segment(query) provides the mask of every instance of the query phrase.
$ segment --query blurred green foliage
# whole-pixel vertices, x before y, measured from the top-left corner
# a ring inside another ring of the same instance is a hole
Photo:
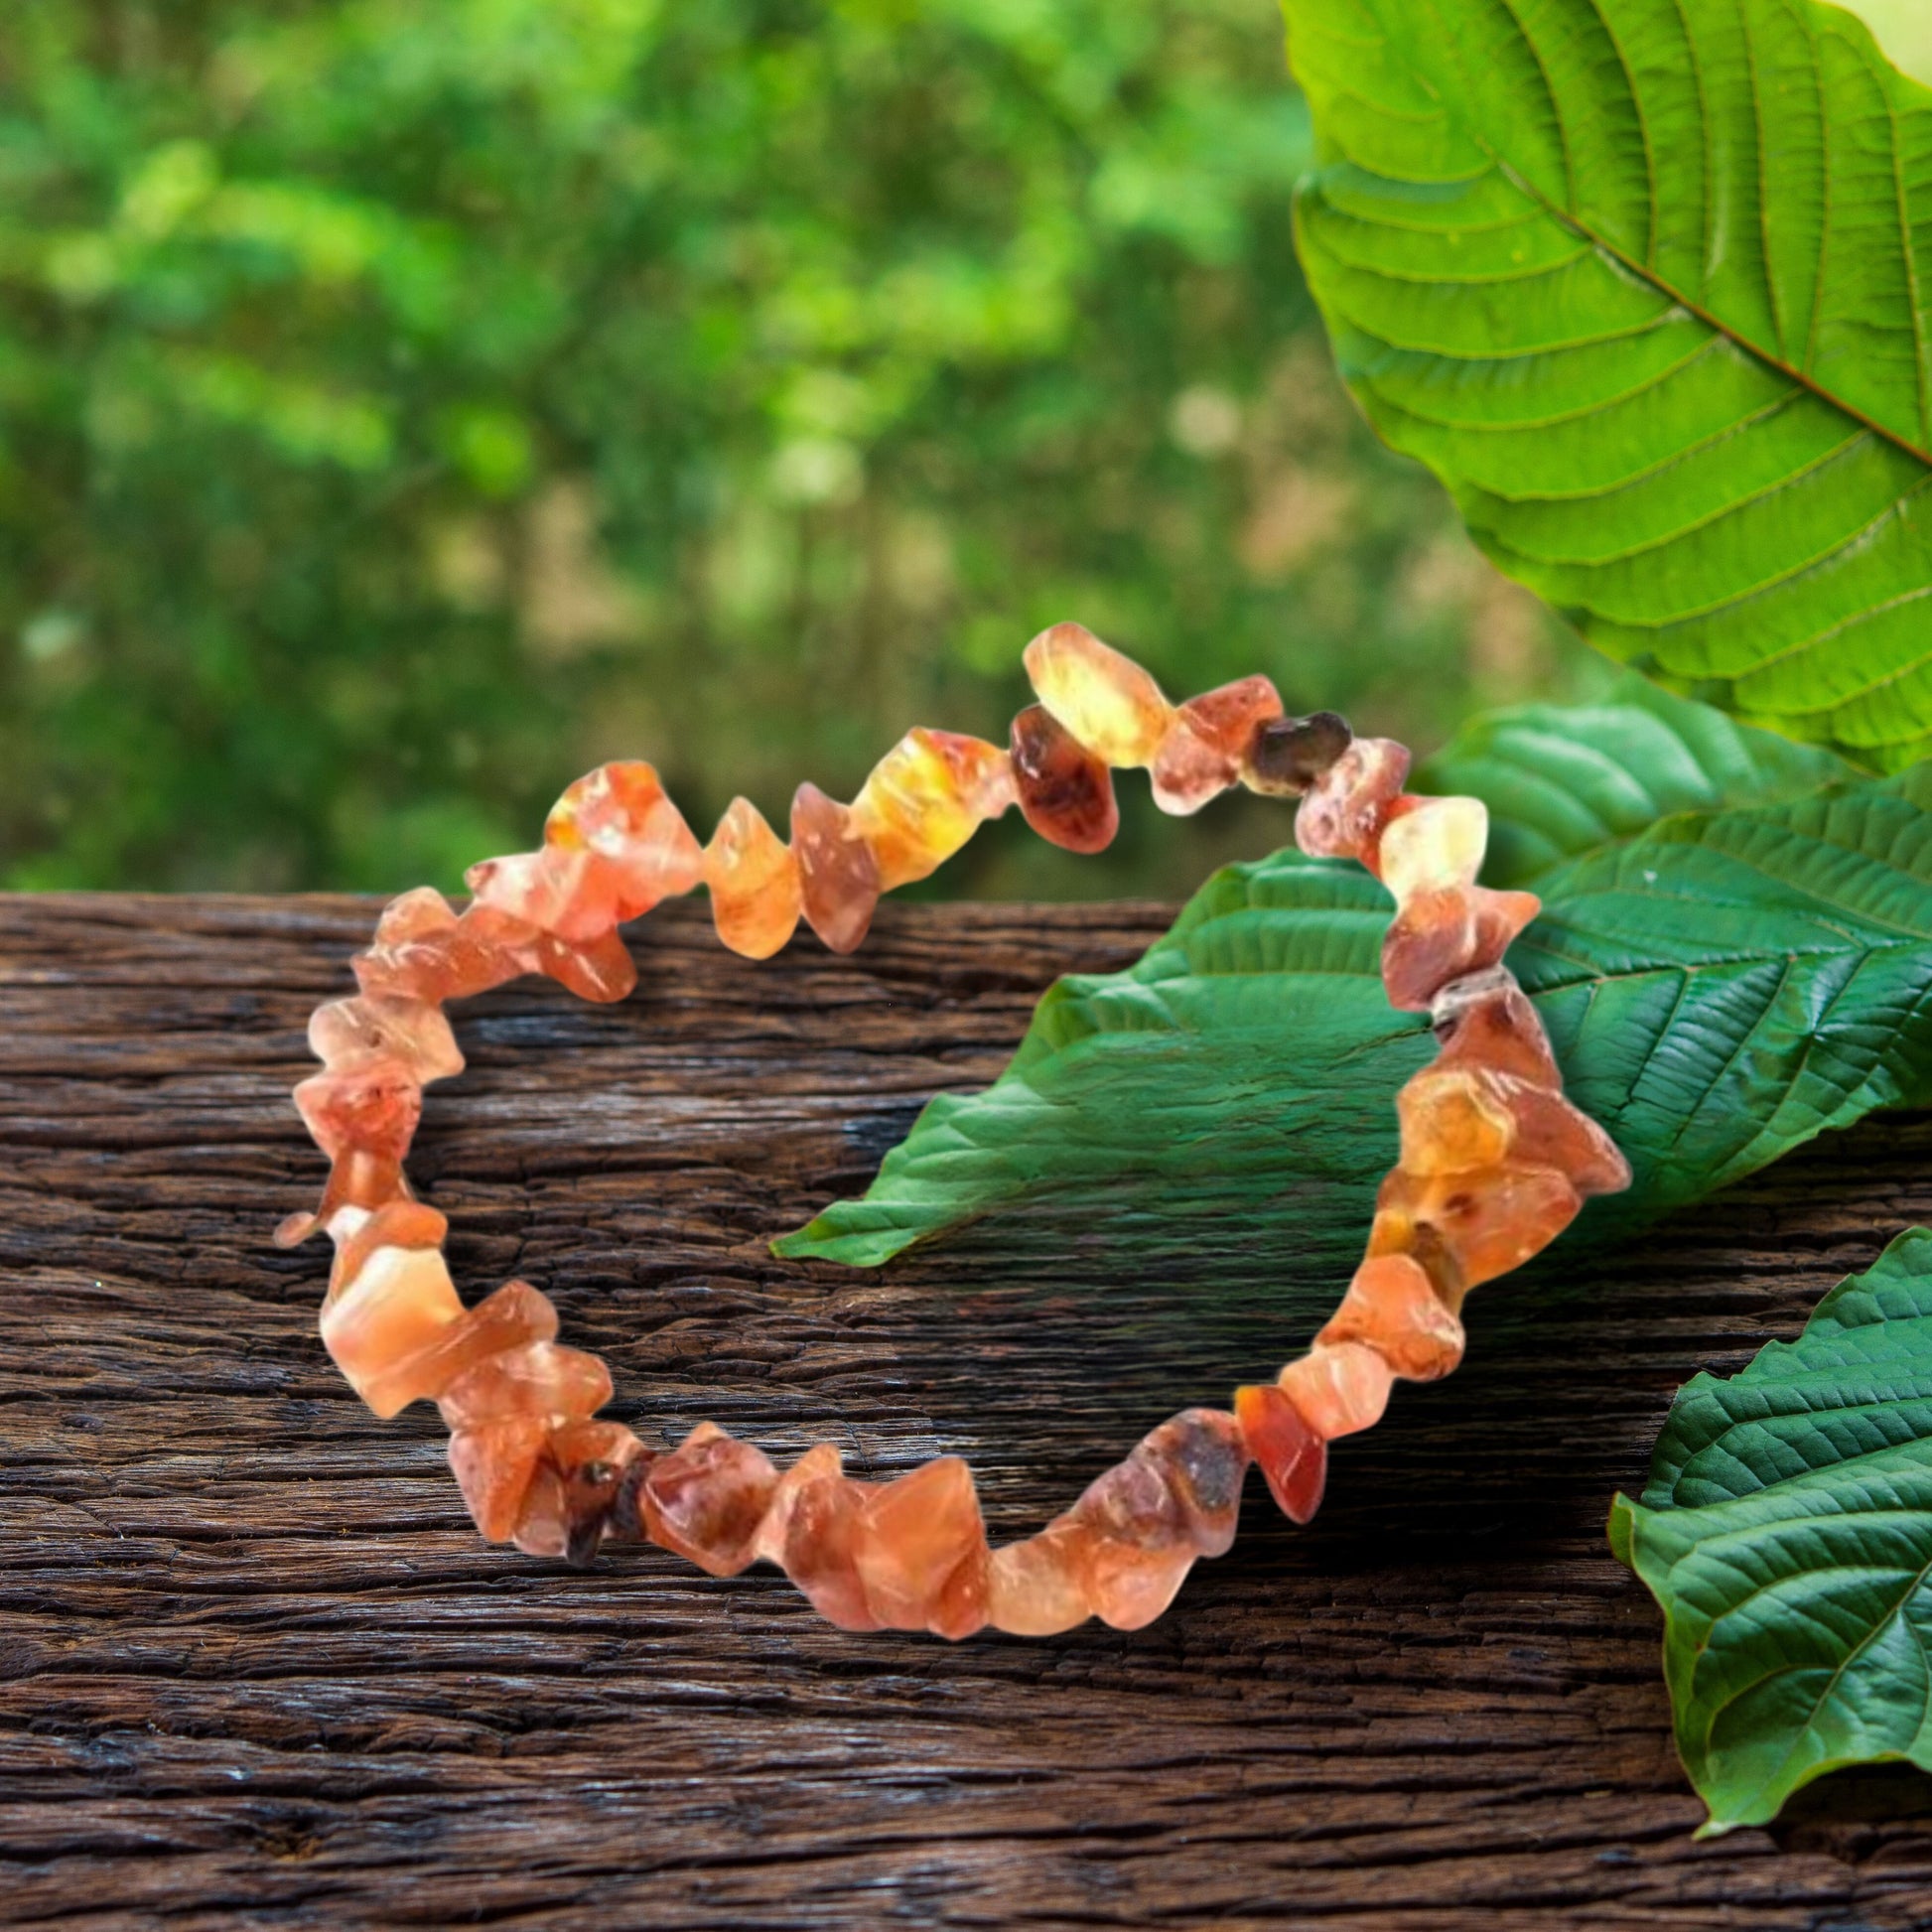
[[[1044,622],[1074,615],[1155,666],[1177,694],[1265,667],[1293,705],[1335,704],[1429,745],[1476,702],[1591,689],[1594,660],[1473,555],[1432,482],[1378,449],[1339,391],[1293,259],[1289,199],[1309,138],[1268,0],[358,0],[345,3],[32,0],[0,22],[0,879],[16,885],[398,888],[528,843],[559,785],[600,757],[652,757],[702,832],[736,789],[778,818],[799,777],[846,789],[910,722],[998,734],[1022,695],[1019,648]],[[1136,782],[1116,854],[1082,866],[1001,828],[940,879],[948,891],[1181,891],[1217,858],[1280,841],[1280,816],[1238,803],[1160,829]]]

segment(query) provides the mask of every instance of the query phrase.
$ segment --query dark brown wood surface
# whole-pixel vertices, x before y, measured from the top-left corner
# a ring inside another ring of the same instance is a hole
[[[655,1550],[623,1551],[585,1575],[478,1543],[463,1516],[431,1412],[377,1424],[336,1378],[313,1332],[327,1254],[274,1251],[268,1230],[315,1193],[322,1170],[288,1104],[310,1007],[339,989],[372,909],[354,900],[0,899],[0,1921],[8,1924],[1129,1927],[1315,1925],[1393,1932],[1618,1927],[1932,1927],[1932,1782],[1908,1771],[1854,1772],[1811,1788],[1777,1828],[1698,1846],[1658,1672],[1659,1616],[1600,1536],[1611,1490],[1638,1484],[1673,1387],[1797,1329],[1820,1291],[1932,1210],[1932,1119],[1892,1115],[1831,1140],[1579,1273],[1543,1305],[1485,1290],[1465,1369],[1440,1389],[1402,1391],[1385,1427],[1337,1450],[1326,1510],[1310,1531],[1290,1530],[1254,1486],[1234,1554],[1198,1570],[1168,1618],[1133,1636],[1093,1626],[1047,1642],[850,1637],[820,1623],[775,1574],[714,1582]],[[773,1262],[764,1242],[864,1179],[927,1095],[991,1079],[1055,970],[1123,964],[1163,925],[1160,907],[893,909],[852,961],[804,944],[764,968],[723,956],[688,908],[641,928],[639,993],[597,1010],[542,984],[505,990],[458,1015],[471,1070],[433,1095],[414,1172],[455,1223],[451,1259],[472,1295],[517,1272],[554,1295],[570,1336],[611,1356],[621,1415],[648,1436],[711,1416],[779,1453],[831,1436],[863,1473],[891,1473],[944,1448],[974,1460],[997,1534],[1035,1526],[1164,1414],[1274,1366],[1294,1345],[1260,1294],[1102,1274],[1076,1243],[1049,1279],[1002,1280],[997,1241],[931,1248],[879,1275]]]

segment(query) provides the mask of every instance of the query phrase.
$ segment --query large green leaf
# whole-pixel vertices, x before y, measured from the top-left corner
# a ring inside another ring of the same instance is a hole
[[[1666,1615],[1665,1663],[1681,1757],[1710,1814],[1706,1835],[1771,1820],[1794,1789],[1848,1763],[1906,1758],[1932,1770],[1932,1232],[1917,1228],[1897,1238],[1868,1273],[1843,1281],[1820,1305],[1795,1344],[1770,1343],[1732,1380],[1698,1375],[1676,1398],[1640,1503],[1618,1495],[1609,1522],[1612,1547],[1653,1591]]]
[[[1396,1155],[1393,1095],[1435,1049],[1422,1021],[1389,1010],[1376,971],[1390,901],[1365,872],[1289,853],[1216,875],[1140,963],[1121,974],[1063,980],[1046,995],[1009,1071],[984,1094],[935,1098],[862,1200],[836,1203],[778,1251],[874,1266],[918,1240],[999,1208],[1050,1239],[1190,1242],[1210,1219],[1218,1245],[1293,1255],[1288,1274],[1332,1282],[1358,1254],[1378,1179]],[[1889,781],[1848,782],[1786,804],[1670,819],[1644,835],[1566,863],[1538,882],[1547,905],[1509,960],[1541,1009],[1575,1099],[1613,1132],[1635,1169],[1632,1193],[1590,1210],[1599,1229],[1684,1203],[1877,1106],[1932,1098],[1932,768]]]
[[[1383,435],[1442,474],[1489,556],[1568,613],[1595,643],[1661,679],[1886,769],[1910,762],[1932,746],[1932,93],[1892,69],[1852,15],[1801,0],[1285,0],[1292,62],[1314,109],[1319,157],[1298,205],[1303,257],[1346,377]]]
[[[1721,713],[1629,675],[1605,703],[1581,706],[1523,705],[1478,716],[1417,770],[1416,789],[1433,794],[1469,793],[1485,799],[1491,813],[1491,839],[1484,877],[1494,886],[1527,886],[1561,860],[1640,832],[1675,812],[1770,802],[1804,794],[1852,773],[1843,760],[1827,751],[1734,723]]]

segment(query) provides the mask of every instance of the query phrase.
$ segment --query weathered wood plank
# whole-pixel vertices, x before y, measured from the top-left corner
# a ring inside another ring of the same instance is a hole
[[[356,900],[0,899],[0,1853],[4,1922],[659,1926],[1331,1924],[1373,1932],[1592,1927],[1899,1927],[1932,1925],[1932,1782],[1871,1772],[1813,1788],[1778,1829],[1693,1846],[1698,1810],[1671,1753],[1652,1606],[1601,1546],[1609,1491],[1638,1481],[1673,1386],[1797,1328],[1820,1290],[1932,1208],[1932,1117],[1888,1116],[1808,1152],[1630,1250],[1478,1299],[1469,1363],[1442,1389],[1403,1391],[1386,1426],[1340,1448],[1324,1516],[1296,1534],[1251,1495],[1242,1540],[1151,1631],[962,1645],[831,1631],[775,1576],[717,1583],[647,1549],[581,1576],[476,1543],[446,1473],[432,1415],[375,1424],[333,1376],[312,1329],[326,1258],[272,1250],[266,1233],[321,1174],[285,1094],[304,1066],[303,1025],[371,919]],[[433,1096],[414,1171],[455,1222],[452,1259],[473,1293],[520,1271],[556,1296],[570,1334],[613,1358],[622,1419],[675,1433],[707,1414],[780,1451],[830,1434],[879,1472],[948,1448],[972,1457],[998,1528],[1041,1519],[1160,1416],[1277,1362],[1293,1343],[1254,1257],[1119,1277],[1084,1243],[1050,1259],[994,1229],[872,1276],[774,1263],[763,1243],[866,1175],[926,1095],[993,1076],[1053,970],[1122,963],[1164,923],[1145,907],[893,909],[853,961],[803,945],[762,969],[721,956],[689,909],[643,928],[639,994],[609,1011],[516,987],[459,1016],[471,1071]]]

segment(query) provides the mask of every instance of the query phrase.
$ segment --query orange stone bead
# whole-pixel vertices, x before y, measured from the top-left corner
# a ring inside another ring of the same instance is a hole
[[[1253,674],[1210,690],[1179,705],[1176,716],[1185,721],[1194,735],[1237,765],[1252,749],[1257,733],[1264,724],[1284,717],[1283,705],[1277,687],[1267,675]]]
[[[1392,1368],[1376,1348],[1354,1341],[1317,1345],[1306,1356],[1284,1368],[1279,1378],[1280,1388],[1312,1431],[1326,1442],[1364,1430],[1377,1424],[1385,1410],[1393,1380]]]
[[[778,1475],[754,1539],[753,1559],[782,1565],[789,1536],[791,1519],[801,1492],[815,1482],[841,1477],[842,1457],[834,1445],[821,1443],[810,1448],[788,1468]]]
[[[654,767],[641,760],[609,762],[570,784],[548,815],[543,833],[547,848],[591,854],[609,868],[616,881],[621,920],[637,917],[664,898],[690,892],[703,877],[703,855],[683,816],[666,795]]]
[[[1262,724],[1282,716],[1282,703],[1272,680],[1256,674],[1186,701],[1175,711],[1151,764],[1152,792],[1159,808],[1173,815],[1190,815],[1239,780],[1242,761]]]
[[[294,1089],[295,1102],[318,1147],[333,1159],[350,1150],[398,1160],[406,1153],[421,1116],[421,1087],[408,1066],[398,1060],[381,1059],[310,1076]]]
[[[927,877],[968,841],[984,818],[998,815],[1012,799],[1011,769],[1007,755],[984,741],[914,729],[874,768],[852,806],[854,821],[874,854],[883,892]]]
[[[636,986],[636,968],[621,940],[613,929],[585,942],[569,942],[489,905],[475,904],[464,913],[459,931],[483,956],[503,966],[493,984],[525,974],[544,975],[562,984],[577,997],[599,1003],[613,1003],[625,997]]]
[[[421,1090],[405,1069],[393,1062],[373,1062],[368,1065],[316,1075],[295,1087],[294,1097],[314,1140],[331,1161],[331,1173],[316,1215],[291,1217],[276,1234],[280,1245],[292,1245],[320,1227],[333,1227],[335,1215],[349,1205],[370,1212],[409,1194],[402,1164],[421,1114]]]
[[[794,797],[791,816],[792,849],[799,865],[803,915],[822,941],[834,952],[848,953],[860,946],[869,930],[882,889],[877,859],[849,809],[810,783],[800,785]]]
[[[392,1155],[380,1156],[350,1148],[334,1158],[330,1175],[317,1209],[311,1213],[298,1212],[286,1217],[273,1234],[277,1247],[294,1247],[322,1229],[335,1229],[345,1211],[365,1215],[393,1202],[408,1199],[408,1186],[399,1158]]]
[[[1409,1220],[1385,1222],[1379,1219],[1372,1224],[1367,1251],[1369,1258],[1398,1253],[1412,1261],[1425,1272],[1437,1297],[1449,1311],[1458,1315],[1469,1289],[1458,1259],[1440,1230],[1428,1223]]]
[[[1446,1063],[1444,1059],[1413,1077],[1397,1100],[1403,1126],[1401,1168],[1417,1175],[1458,1173],[1508,1163],[1526,1169],[1550,1168],[1562,1173],[1581,1196],[1619,1191],[1630,1181],[1628,1164],[1607,1133],[1567,1099],[1559,1088],[1474,1063],[1464,1056]]]
[[[1438,1065],[1481,1068],[1512,1074],[1533,1085],[1555,1089],[1562,1087],[1561,1073],[1534,1006],[1505,969],[1492,968],[1447,986],[1431,1003],[1432,1024],[1440,1048]]]
[[[1002,817],[1017,801],[1009,751],[976,737],[939,730],[920,730],[914,734],[947,767],[953,792],[979,823]]]
[[[1509,1165],[1459,1173],[1418,1176],[1398,1169],[1382,1182],[1368,1253],[1415,1252],[1418,1222],[1432,1227],[1459,1269],[1465,1289],[1507,1274],[1550,1244],[1574,1219],[1582,1204],[1577,1188],[1556,1170]]]
[[[475,1524],[486,1542],[503,1542],[513,1538],[527,1496],[545,1452],[549,1429],[540,1417],[523,1416],[453,1436],[448,1449],[449,1460]]]
[[[1149,765],[1155,759],[1173,718],[1173,709],[1154,677],[1132,660],[1102,642],[1081,624],[1062,621],[1037,634],[1026,647],[1023,660],[1039,702],[1080,745],[1111,767]]]
[[[1188,1539],[1198,1556],[1217,1557],[1226,1553],[1234,1542],[1242,1487],[1249,1456],[1236,1417],[1227,1412],[1202,1407],[1185,1410],[1150,1432],[1133,1453],[1158,1469],[1178,1506]]]
[[[610,935],[625,915],[619,875],[588,851],[545,846],[536,851],[490,858],[469,868],[464,878],[477,902],[572,943],[584,943]]]
[[[1536,1088],[1501,1075],[1516,1128],[1513,1152],[1515,1160],[1526,1166],[1554,1168],[1562,1173],[1582,1197],[1623,1191],[1631,1181],[1630,1165],[1605,1130],[1556,1090]]]
[[[1194,734],[1178,713],[1150,769],[1153,797],[1158,808],[1172,816],[1193,815],[1231,786],[1237,770],[1231,761]]]
[[[362,1397],[377,1416],[388,1419],[416,1400],[437,1397],[482,1361],[527,1343],[553,1340],[559,1327],[556,1312],[550,1301],[527,1283],[512,1280],[438,1332],[430,1342],[369,1379]]]
[[[423,888],[393,900],[383,913],[370,948],[352,962],[365,995],[409,997],[432,1003],[471,996],[526,974],[546,974],[586,999],[607,1002],[623,998],[635,983],[635,969],[614,930],[583,944],[571,944],[502,908],[479,902],[459,917],[439,893]]]
[[[776,1472],[764,1454],[707,1424],[700,1424],[673,1452],[655,1459],[644,1482],[641,1500],[644,1527],[651,1540],[718,1576],[736,1575],[755,1559],[757,1533],[777,1482]]]
[[[600,939],[670,896],[689,891],[702,877],[702,854],[686,823],[665,795],[653,767],[639,760],[602,765],[568,787],[546,820],[544,846],[538,851],[485,861],[470,870],[466,880],[479,900],[578,945]]]
[[[404,1066],[419,1086],[460,1073],[466,1063],[441,1008],[416,998],[363,996],[328,1003],[315,1011],[307,1031],[311,1051],[332,1070],[388,1060]]]
[[[970,1634],[987,1622],[988,1551],[972,1474],[961,1457],[945,1455],[875,1491],[868,1500],[853,1553],[869,1611],[883,1627],[906,1630],[928,1629],[953,1641]]]
[[[628,1426],[609,1421],[577,1419],[552,1424],[549,1455],[556,1466],[568,1476],[583,1476],[600,1484],[607,1484],[610,1469],[623,1467],[647,1451]]]
[[[1313,1430],[1279,1385],[1246,1386],[1236,1391],[1235,1409],[1245,1443],[1280,1509],[1299,1525],[1307,1525],[1317,1512],[1324,1492],[1327,1456],[1325,1440]]]
[[[1385,935],[1380,966],[1389,1003],[1399,1011],[1429,1011],[1440,989],[1455,979],[1499,964],[1511,943],[1541,910],[1541,900],[1533,894],[1472,888],[1418,895],[1400,906]]]
[[[634,1434],[621,1424],[578,1421],[552,1429],[521,1505],[512,1540],[526,1554],[565,1559],[580,1566],[590,1562],[603,1538],[625,1468],[644,1452]]]
[[[867,1508],[877,1488],[842,1476],[837,1451],[827,1444],[810,1449],[778,1483],[757,1538],[757,1555],[777,1562],[818,1612],[840,1628],[867,1632],[882,1626],[870,1605],[857,1561]]]
[[[1509,1155],[1515,1138],[1515,1125],[1501,1077],[1482,1069],[1437,1065],[1422,1069],[1407,1082],[1396,1100],[1401,1129],[1400,1168],[1416,1175],[1450,1174],[1496,1166]]]
[[[353,969],[365,995],[415,998],[432,1005],[482,988],[465,985],[454,969],[452,951],[459,917],[440,892],[424,887],[403,894],[385,905],[368,948],[354,958]]]
[[[413,1199],[397,1199],[386,1202],[372,1211],[339,1216],[330,1230],[337,1249],[325,1308],[334,1303],[356,1278],[371,1255],[382,1246],[410,1249],[441,1248],[448,1233],[447,1219],[440,1211]]]
[[[1119,829],[1119,814],[1108,764],[1083,747],[1041,706],[1032,706],[1019,713],[1012,722],[1010,754],[1016,796],[1029,825],[1040,836],[1064,849],[1083,854],[1097,853],[1109,845]]]
[[[481,950],[461,928],[459,918],[440,893],[425,887],[399,897],[384,909],[369,948],[354,958],[353,969],[365,995],[372,997],[414,997],[431,1004],[468,996],[515,976],[521,968]]]
[[[518,1509],[509,1539],[517,1549],[531,1556],[553,1559],[565,1556],[569,1542],[569,1502],[562,1475],[539,1453]]]
[[[351,1387],[364,1399],[381,1389],[386,1373],[428,1347],[465,1313],[440,1251],[434,1247],[408,1248],[384,1245],[369,1252],[356,1273],[323,1309],[319,1325],[326,1349]]]
[[[1051,1530],[992,1552],[989,1562],[988,1620],[997,1628],[1015,1635],[1034,1637],[1060,1633],[1087,1621],[1093,1614],[1082,1579],[1084,1571],[1081,1548],[1063,1531]]]
[[[1377,844],[1407,775],[1411,759],[1407,750],[1391,740],[1355,739],[1304,796],[1296,817],[1296,839],[1301,850],[1312,857],[1349,859],[1368,864],[1372,871]]]
[[[705,851],[705,882],[710,892],[715,925],[723,944],[743,956],[759,959],[771,957],[789,941],[801,916],[802,895],[799,866],[789,846],[780,840],[751,801],[741,796],[732,801]]]
[[[1458,1366],[1465,1346],[1462,1324],[1440,1298],[1426,1269],[1411,1254],[1368,1258],[1359,1268],[1341,1304],[1316,1337],[1316,1347],[1357,1341],[1375,1350],[1398,1378],[1422,1381],[1441,1379]]]
[[[1188,1410],[1150,1434],[1123,1462],[1102,1474],[1051,1528],[1064,1532],[1079,1564],[1082,1587],[1095,1612],[1113,1627],[1132,1630],[1153,1621],[1168,1606],[1196,1557],[1220,1555],[1232,1544],[1248,1450],[1235,1418],[1218,1411]]]
[[[1082,1593],[1095,1615],[1115,1629],[1142,1629],[1159,1618],[1172,1603],[1192,1567],[1195,1554],[1182,1543],[1153,1543],[1113,1536],[1070,1515],[1058,1519],[1041,1535],[1062,1541],[1068,1563],[1077,1571]]]
[[[613,1385],[608,1366],[597,1356],[546,1339],[533,1341],[489,1355],[450,1382],[439,1396],[439,1408],[446,1425],[455,1433],[520,1414],[540,1415],[552,1424],[588,1418],[612,1399]]]
[[[1472,890],[1487,848],[1488,812],[1482,801],[1468,796],[1417,797],[1404,795],[1387,820],[1374,855],[1374,869],[1401,906],[1419,895]]]

